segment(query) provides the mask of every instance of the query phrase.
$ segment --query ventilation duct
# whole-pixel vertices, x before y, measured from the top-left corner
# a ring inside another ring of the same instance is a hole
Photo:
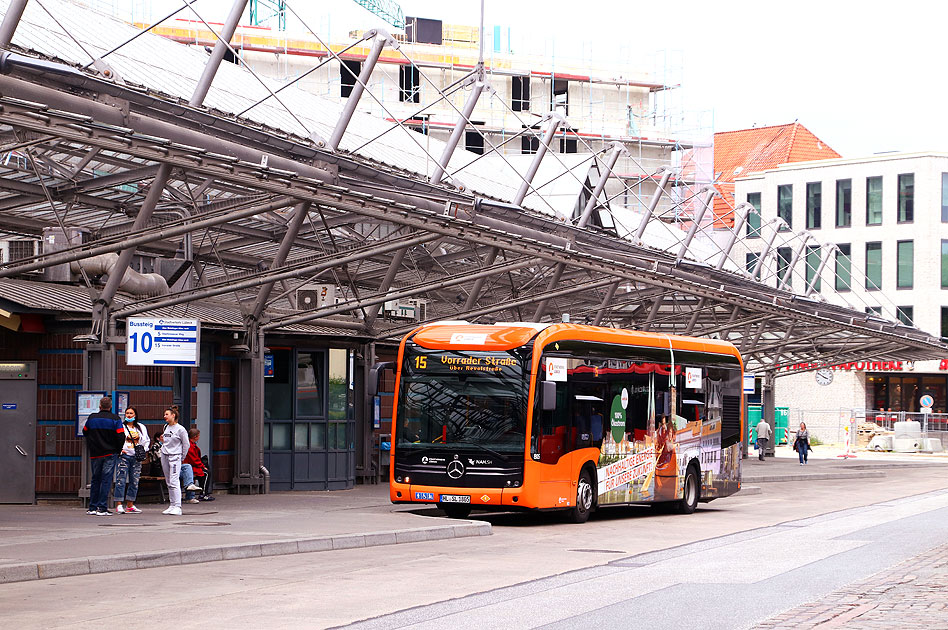
[[[156,273],[142,274],[130,268],[125,271],[124,276],[120,285],[120,289],[132,294],[140,296],[148,296],[165,295],[169,293],[168,284],[164,277]],[[71,272],[76,274],[80,273],[80,268],[90,274],[95,275],[110,274],[117,262],[119,257],[118,253],[108,253],[69,263]]]

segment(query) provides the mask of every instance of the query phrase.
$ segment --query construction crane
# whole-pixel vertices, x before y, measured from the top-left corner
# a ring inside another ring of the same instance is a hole
[[[273,17],[278,17],[278,30],[285,31],[286,25],[286,5],[285,0],[250,0],[249,7],[249,16],[251,24],[257,26],[263,25]]]
[[[278,29],[284,32],[286,25],[286,5],[285,0],[250,0],[249,7],[249,16],[251,25],[262,25],[274,17],[278,17]],[[405,17],[399,4],[390,0],[353,0],[358,4],[400,30],[405,28]]]
[[[405,29],[405,18],[402,10],[399,4],[390,0],[353,0],[358,4],[369,11],[378,16],[388,23],[399,29]]]

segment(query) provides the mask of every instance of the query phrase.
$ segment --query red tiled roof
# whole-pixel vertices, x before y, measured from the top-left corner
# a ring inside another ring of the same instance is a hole
[[[714,172],[718,177],[716,186],[721,196],[715,198],[714,205],[715,227],[733,226],[732,208],[737,205],[733,197],[735,178],[770,169],[788,163],[841,157],[838,153],[823,142],[801,124],[796,122],[789,124],[716,133],[714,137]]]

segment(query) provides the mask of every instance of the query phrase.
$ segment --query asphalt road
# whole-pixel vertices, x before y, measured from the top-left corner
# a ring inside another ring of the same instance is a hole
[[[9,628],[97,627],[156,622],[180,628],[313,628],[352,625],[365,628],[431,628],[624,627],[676,628],[698,626],[743,629],[948,541],[948,467],[892,469],[881,479],[766,483],[762,495],[732,497],[701,506],[693,516],[656,514],[647,508],[605,509],[584,525],[569,525],[544,515],[492,515],[493,536],[139,570],[0,585],[0,609]],[[438,518],[434,510],[421,510],[417,519]]]

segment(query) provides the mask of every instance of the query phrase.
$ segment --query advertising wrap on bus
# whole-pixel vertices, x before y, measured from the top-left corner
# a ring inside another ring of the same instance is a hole
[[[729,495],[740,490],[742,417],[742,363],[735,347],[725,342],[565,324],[452,325],[423,326],[403,340],[397,364],[391,497],[394,502],[435,502],[450,516],[466,516],[472,508],[565,510],[574,521],[584,521],[597,506],[661,502],[676,505],[682,512],[693,512],[697,503]]]

